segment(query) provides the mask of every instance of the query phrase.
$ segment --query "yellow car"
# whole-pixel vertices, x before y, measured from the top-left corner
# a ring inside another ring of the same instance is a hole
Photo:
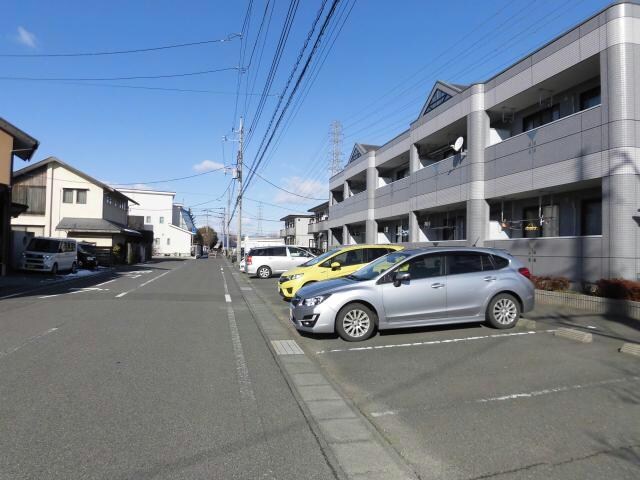
[[[336,248],[328,251],[291,270],[285,271],[279,279],[278,290],[284,298],[292,298],[299,289],[310,283],[346,276],[358,270],[368,263],[388,253],[402,249],[402,246],[394,245],[363,245],[359,244]]]

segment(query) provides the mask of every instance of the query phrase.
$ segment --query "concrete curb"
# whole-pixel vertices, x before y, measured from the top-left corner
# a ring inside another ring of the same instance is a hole
[[[622,344],[622,346],[619,350],[619,352],[640,357],[640,344],[636,344],[627,342]]]
[[[341,392],[339,388],[325,376],[320,367],[307,354],[277,352],[272,341],[289,341],[299,347],[291,333],[281,322],[271,308],[253,289],[241,288],[240,284],[250,285],[247,279],[225,262],[244,299],[264,338],[311,427],[338,477],[349,479],[370,478],[394,480],[413,479],[417,478],[413,470],[401,456],[391,447],[370,422]]]
[[[554,333],[554,335],[582,343],[593,343],[593,338],[592,334],[587,332],[583,332],[578,330],[561,327],[557,329]]]

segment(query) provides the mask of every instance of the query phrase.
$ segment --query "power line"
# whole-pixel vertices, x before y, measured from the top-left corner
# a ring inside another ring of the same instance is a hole
[[[204,172],[188,176],[174,178],[170,179],[150,181],[144,181],[125,183],[112,183],[109,185],[116,186],[127,186],[139,184],[150,184],[165,183],[187,179],[188,179],[205,175],[225,169],[227,167],[222,167],[214,169]]]
[[[174,44],[155,47],[113,51],[64,53],[42,54],[31,53],[29,54],[0,54],[0,57],[25,58],[42,58],[65,57],[75,57],[102,56],[126,54],[149,52],[187,47],[226,42],[242,36],[238,33],[232,33],[221,39],[214,39],[178,44]]]
[[[257,154],[252,165],[251,173],[243,190],[245,192],[250,184],[252,179],[260,165],[279,127],[281,122],[289,107],[298,89],[308,70],[312,60],[316,53],[326,30],[334,14],[340,0],[334,0],[327,14],[319,31],[315,41],[302,69],[299,74],[294,86],[291,91],[287,100],[281,111],[280,115],[266,143],[261,142],[261,146],[264,143],[264,148],[259,156]],[[267,136],[268,130],[265,134]],[[305,196],[297,195],[303,197]]]
[[[311,197],[303,195],[290,191],[279,186],[269,180],[254,170],[249,167],[245,165],[251,172],[270,185],[282,191],[295,196],[298,197],[316,201],[324,201],[324,198],[319,198]]]
[[[118,88],[125,89],[131,89],[157,91],[175,92],[184,93],[200,93],[218,95],[235,95],[235,92],[227,91],[221,91],[202,89],[188,89],[180,88],[158,87],[134,85],[112,84],[106,84],[102,83],[98,84],[64,81],[52,80],[51,82],[58,85],[68,85],[88,87]],[[259,96],[263,93],[252,93],[246,93],[243,95],[252,96]],[[19,80],[31,81],[26,79],[20,79],[16,78],[12,80],[21,81]],[[269,96],[277,96],[277,94],[269,94]],[[45,82],[46,80],[42,79],[37,81]],[[3,80],[11,80],[6,78]]]
[[[40,81],[106,81],[123,80],[146,79],[152,79],[171,78],[193,76],[203,75],[222,72],[224,71],[239,70],[239,67],[225,67],[225,68],[183,73],[160,75],[135,76],[119,77],[89,78],[66,78],[44,77],[38,77],[4,76],[0,77],[0,80],[17,80]]]

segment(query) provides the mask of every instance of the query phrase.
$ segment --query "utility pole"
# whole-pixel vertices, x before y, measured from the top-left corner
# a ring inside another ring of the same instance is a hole
[[[243,165],[243,140],[244,142],[243,133],[244,135],[243,126],[243,118],[240,117],[238,150],[237,157],[237,167],[238,193],[237,201],[238,213],[238,236],[236,258],[238,265],[241,261],[242,257],[241,251],[242,243],[242,199],[243,179],[242,175]]]
[[[231,209],[230,207],[231,203],[231,188],[228,188],[227,195],[227,206],[225,212],[226,235],[225,241],[226,243],[226,247],[225,249],[228,256],[229,248],[230,225],[230,221]]]
[[[336,120],[331,123],[330,130],[331,150],[329,160],[329,170],[331,177],[342,170],[342,142],[343,138],[342,127],[342,123]]]

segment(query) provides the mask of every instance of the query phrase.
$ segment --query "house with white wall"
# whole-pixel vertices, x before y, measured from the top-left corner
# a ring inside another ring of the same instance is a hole
[[[145,230],[153,230],[154,234],[153,251],[155,256],[190,256],[193,236],[195,232],[195,226],[191,214],[182,204],[174,203],[175,192],[135,189],[118,189],[121,193],[135,200],[136,204],[129,207],[129,215],[143,217]]]
[[[140,244],[141,234],[136,230],[129,228],[127,216],[129,205],[136,202],[124,194],[55,157],[49,157],[13,173],[12,201],[27,206],[26,210],[10,222],[12,230],[32,233],[36,236],[41,236],[62,238],[68,237],[92,243],[99,247],[112,247],[119,245],[128,254],[132,245]]]

